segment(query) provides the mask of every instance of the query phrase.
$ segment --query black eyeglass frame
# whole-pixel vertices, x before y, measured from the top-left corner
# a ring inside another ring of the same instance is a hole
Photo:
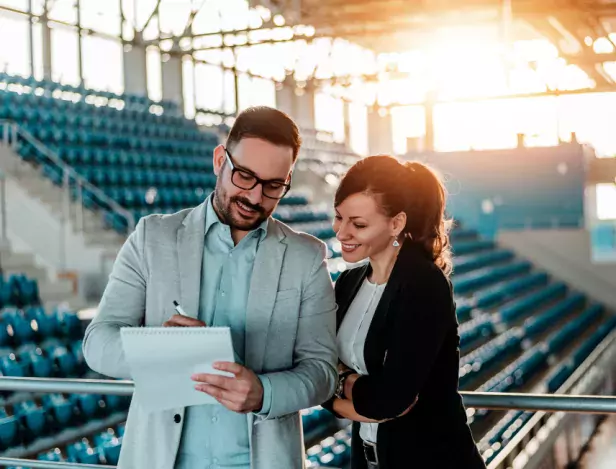
[[[233,161],[233,157],[226,147],[223,147],[226,157],[228,163],[232,172],[231,177],[231,182],[237,187],[244,190],[251,190],[255,187],[260,184],[262,193],[263,196],[274,200],[280,200],[286,196],[291,187],[290,180],[289,183],[284,183],[279,180],[269,180],[261,179],[249,170],[242,168],[237,168]],[[234,180],[234,177],[237,172],[243,173],[255,179],[254,184],[250,187],[239,186]],[[271,183],[279,184],[284,187],[284,191],[280,197],[273,197],[266,194],[266,186]]]

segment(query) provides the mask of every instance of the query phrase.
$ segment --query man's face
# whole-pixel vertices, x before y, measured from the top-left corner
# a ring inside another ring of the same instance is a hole
[[[227,148],[237,173],[232,180],[232,170],[224,147],[220,145],[214,150],[214,171],[217,177],[214,199],[214,205],[223,222],[227,224],[233,229],[244,231],[250,231],[255,229],[274,212],[280,200],[266,197],[263,193],[262,185],[258,184],[251,189],[244,189],[237,186],[248,186],[243,182],[242,174],[255,176],[260,179],[282,184],[289,182],[291,172],[293,164],[293,148],[285,146],[279,146],[258,138],[245,138],[232,148]]]

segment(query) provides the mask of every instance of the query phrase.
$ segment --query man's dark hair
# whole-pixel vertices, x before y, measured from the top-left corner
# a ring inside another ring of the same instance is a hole
[[[276,109],[265,106],[258,106],[248,108],[241,112],[237,117],[233,126],[230,131],[226,142],[226,146],[231,149],[244,138],[259,138],[276,145],[290,147],[293,151],[293,162],[296,161],[301,144],[301,139],[298,128],[294,121],[285,113]]]

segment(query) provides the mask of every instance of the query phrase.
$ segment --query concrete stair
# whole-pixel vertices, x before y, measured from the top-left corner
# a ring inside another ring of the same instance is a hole
[[[105,228],[101,212],[84,208],[80,203],[69,201],[70,218],[67,224],[66,265],[61,262],[62,226],[65,203],[65,193],[49,179],[43,176],[41,167],[25,162],[14,152],[0,143],[0,171],[6,174],[8,209],[8,245],[2,246],[0,261],[5,274],[20,273],[37,280],[42,301],[50,306],[66,302],[72,310],[96,305],[114,260],[126,237]],[[72,279],[57,278],[56,274],[64,271],[74,272],[77,278],[77,292]]]
[[[66,279],[52,279],[46,269],[37,264],[33,254],[29,253],[14,252],[7,242],[0,244],[0,262],[5,278],[12,274],[25,274],[28,278],[37,280],[39,292],[42,301],[47,308],[52,308],[58,304],[67,303],[71,309],[80,309],[86,307],[87,303],[78,295],[75,293],[72,280]]]
[[[2,165],[4,170],[18,181],[21,187],[25,189],[30,195],[37,198],[45,205],[60,219],[63,215],[65,202],[63,196],[63,191],[50,180],[41,174],[41,169],[16,157],[14,161]],[[117,253],[127,237],[105,227],[102,213],[83,207],[78,203],[72,200],[68,202],[70,212],[74,217],[80,210],[83,223],[86,244],[103,248],[110,253]],[[73,226],[73,231],[81,230],[81,226]]]

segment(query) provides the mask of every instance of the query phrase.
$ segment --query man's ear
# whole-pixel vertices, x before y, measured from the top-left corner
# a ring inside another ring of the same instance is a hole
[[[225,162],[226,158],[226,154],[225,147],[221,144],[214,149],[213,154],[213,171],[217,178],[220,174]]]

